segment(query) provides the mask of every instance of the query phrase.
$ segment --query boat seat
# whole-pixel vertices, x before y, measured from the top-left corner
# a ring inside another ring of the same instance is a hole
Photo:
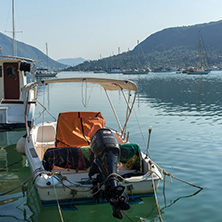
[[[55,142],[55,136],[56,134],[55,127],[51,125],[46,125],[42,126],[39,126],[38,128],[36,140],[36,145],[39,146],[47,146],[49,145],[54,146]]]
[[[44,154],[48,148],[56,147],[55,146],[55,136],[56,132],[55,131],[55,127],[52,125],[45,125],[43,126],[39,126],[37,130],[37,134],[35,144],[36,151],[40,159],[42,160]]]

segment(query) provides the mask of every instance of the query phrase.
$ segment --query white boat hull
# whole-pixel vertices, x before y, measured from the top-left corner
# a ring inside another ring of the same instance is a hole
[[[105,120],[100,112],[80,111],[63,112],[58,114],[57,122],[43,122],[30,128],[27,126],[27,135],[25,145],[25,153],[27,157],[37,191],[42,204],[74,203],[78,204],[90,202],[98,203],[103,202],[107,202],[111,205],[114,218],[123,219],[122,211],[131,209],[127,199],[154,195],[155,190],[157,190],[159,182],[162,178],[162,175],[148,156],[143,153],[138,145],[134,143],[129,143],[129,133],[126,128],[137,94],[137,86],[129,80],[123,80],[100,78],[66,78],[64,79],[47,79],[27,85],[24,91],[28,92],[38,85],[57,83],[88,83],[100,85],[104,90],[106,96],[111,106],[114,116],[119,127],[118,131],[105,127]],[[122,127],[110,97],[108,91],[114,91],[121,92],[124,100],[127,106],[125,120]],[[127,100],[126,93],[129,93],[132,99]],[[149,137],[151,132],[149,128]]]
[[[42,144],[36,141],[38,129],[44,125],[38,124],[31,132],[31,140],[26,139],[25,150],[26,155],[28,159],[31,170],[35,179],[35,185],[37,189],[40,199],[43,204],[56,204],[57,200],[60,202],[66,202],[81,203],[81,201],[86,202],[90,202],[95,201],[92,190],[93,186],[89,178],[87,171],[77,172],[71,169],[67,170],[64,169],[60,170],[53,170],[51,173],[45,170],[42,164],[41,158],[46,149],[54,146],[54,135],[51,136],[51,142],[48,137],[48,141]],[[145,159],[145,156],[142,152],[142,156],[145,160],[147,167],[152,168],[153,175],[149,171],[143,175],[133,176],[128,178],[124,178],[121,184],[125,187],[125,191],[131,198],[135,197],[150,196],[154,195],[153,182],[154,182],[156,190],[158,189],[159,180],[162,179],[162,176],[154,164],[150,166],[149,162],[150,160],[149,158]],[[56,123],[54,122],[44,124],[46,127],[44,131],[45,136],[47,134],[47,130],[51,131],[50,127],[56,129]],[[124,177],[124,174],[131,173],[135,170],[122,169],[120,168],[117,172],[120,177]]]

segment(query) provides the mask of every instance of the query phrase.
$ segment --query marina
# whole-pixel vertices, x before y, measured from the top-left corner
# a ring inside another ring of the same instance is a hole
[[[128,125],[130,140],[138,144],[146,154],[146,149],[149,125],[153,127],[150,140],[149,155],[153,161],[175,177],[203,187],[203,190],[197,189],[172,178],[172,185],[170,178],[166,176],[166,182],[160,181],[157,193],[161,215],[163,221],[220,221],[222,215],[220,210],[222,205],[221,197],[221,159],[222,155],[221,146],[222,106],[221,95],[222,71],[212,71],[208,75],[200,76],[163,73],[158,74],[150,73],[145,75],[99,74],[76,72],[64,72],[58,73],[57,78],[91,77],[108,78],[129,79],[136,83],[139,90],[132,115],[137,118],[130,118]],[[0,197],[0,203],[1,221],[45,221],[49,219],[56,221],[60,221],[60,215],[57,206],[43,206],[40,201],[36,190],[31,181],[24,188],[25,197],[23,197],[22,189],[18,189],[6,195]],[[90,95],[97,94],[100,98],[98,104],[108,126],[115,127],[110,117],[111,112],[107,110],[107,105],[101,91],[96,87],[83,92],[83,97],[72,97],[73,93],[77,93],[77,89],[69,86],[64,93],[62,82],[59,87],[39,86],[38,91],[39,101],[55,116],[62,107],[64,112],[74,108],[79,109],[77,101],[86,105],[84,111],[93,109],[96,105]],[[27,160],[16,152],[16,142],[27,132],[23,131],[16,131],[0,132],[1,144],[0,157],[1,174],[0,184],[1,182],[0,194],[20,185],[30,176],[31,172]],[[65,221],[118,221],[111,216],[112,210],[108,203],[93,205],[65,205],[60,207]],[[122,221],[159,221],[158,212],[154,196],[136,199],[129,202],[131,207],[123,216]],[[49,121],[51,117],[46,112],[36,109],[35,122]],[[116,96],[113,101],[121,103],[120,97]],[[117,111],[122,111],[119,105]],[[120,117],[126,117],[124,112]],[[214,179],[217,174],[219,179]],[[165,183],[165,193],[163,190]]]

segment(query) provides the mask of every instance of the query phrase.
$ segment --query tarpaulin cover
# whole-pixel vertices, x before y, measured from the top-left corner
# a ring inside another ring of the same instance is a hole
[[[56,147],[70,147],[85,146],[89,145],[93,136],[99,128],[104,128],[105,124],[105,121],[103,117],[100,112],[68,112],[66,113],[60,113],[58,118],[57,125],[56,139],[55,143]]]
[[[141,154],[140,147],[136,144],[131,143],[129,144],[119,144],[120,148],[121,155],[120,158],[120,162],[125,163],[131,158],[135,155],[139,157],[141,155],[140,152]]]
[[[67,148],[49,148],[45,153],[43,159],[43,165],[46,170],[51,171],[56,165],[56,167],[60,167],[68,169],[82,170],[86,170],[90,165],[89,158],[89,154],[85,155],[80,147],[71,147]],[[89,150],[89,147],[88,149],[85,150]]]

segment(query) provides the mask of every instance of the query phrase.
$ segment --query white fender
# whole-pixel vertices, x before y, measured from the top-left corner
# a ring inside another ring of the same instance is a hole
[[[26,155],[25,152],[25,147],[26,137],[24,136],[20,138],[16,145],[16,149],[18,153],[22,155]]]

